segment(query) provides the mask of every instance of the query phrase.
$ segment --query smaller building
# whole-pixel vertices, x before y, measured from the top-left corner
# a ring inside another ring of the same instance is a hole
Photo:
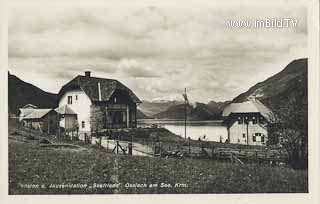
[[[28,104],[23,107],[19,109],[20,113],[19,117],[19,121],[22,121],[24,117],[25,117],[31,113],[36,109],[38,108],[38,107],[32,104]]]
[[[224,110],[222,115],[224,118],[224,123],[227,127],[228,137],[228,141],[231,143],[243,144],[252,145],[266,145],[268,137],[267,124],[271,122],[272,114],[271,110],[268,108],[257,99],[252,99],[242,103],[232,103],[227,106]]]
[[[23,125],[26,127],[40,131],[41,133],[54,134],[55,134],[57,129],[58,119],[56,111],[52,109],[34,109],[31,113],[27,115],[22,118]]]
[[[72,131],[76,131],[78,128],[77,114],[67,105],[65,105],[55,109],[55,110],[58,114],[59,124],[60,130],[62,130],[64,132]]]

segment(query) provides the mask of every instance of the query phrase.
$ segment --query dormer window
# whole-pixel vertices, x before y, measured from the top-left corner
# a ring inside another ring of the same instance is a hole
[[[252,118],[252,123],[255,124],[257,124],[257,118],[255,117]]]
[[[72,96],[68,96],[68,104],[72,104]]]
[[[118,98],[114,97],[114,103],[117,103],[117,99]]]

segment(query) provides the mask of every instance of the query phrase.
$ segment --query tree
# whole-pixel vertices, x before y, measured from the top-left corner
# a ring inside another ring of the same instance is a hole
[[[278,105],[273,107],[273,111],[272,120],[268,127],[269,137],[268,144],[271,145],[276,144],[280,144],[286,151],[288,155],[288,162],[293,168],[300,169],[304,169],[308,167],[308,108],[307,97],[296,96],[292,97],[293,96],[280,100],[281,101]]]

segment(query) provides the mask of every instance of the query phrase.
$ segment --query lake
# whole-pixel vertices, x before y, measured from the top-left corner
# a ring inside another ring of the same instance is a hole
[[[220,142],[220,136],[222,140],[224,143],[227,138],[227,129],[226,127],[222,125],[222,121],[187,121],[187,137],[190,137],[191,139],[198,140],[199,137],[203,137],[205,134],[205,139],[203,140],[210,141],[215,141]],[[152,125],[152,124],[156,124],[160,127],[166,128],[167,129],[173,133],[182,137],[184,137],[185,131],[184,121],[182,120],[167,120],[147,119],[140,119],[142,120],[138,120],[138,127],[148,127]]]

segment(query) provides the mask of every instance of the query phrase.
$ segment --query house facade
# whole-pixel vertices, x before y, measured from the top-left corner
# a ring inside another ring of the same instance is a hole
[[[118,81],[113,79],[107,79],[103,78],[91,77],[90,72],[85,72],[85,75],[79,75],[63,86],[59,92],[59,108],[66,105],[76,114],[77,120],[77,125],[80,137],[81,140],[87,135],[105,130],[124,128],[135,128],[137,125],[136,114],[137,108],[137,104],[141,103],[138,97],[127,87]]]
[[[228,134],[228,140],[230,143],[252,145],[266,145],[268,138],[267,123],[271,122],[272,112],[266,106],[256,99],[252,99],[242,103],[232,103],[227,106],[224,110],[222,114],[224,118],[224,124],[226,125]]]

